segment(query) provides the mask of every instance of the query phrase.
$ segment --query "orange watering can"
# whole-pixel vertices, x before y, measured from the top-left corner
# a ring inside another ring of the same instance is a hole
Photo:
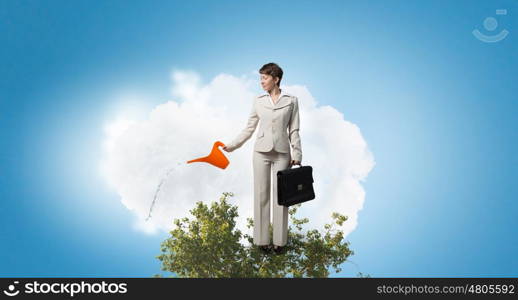
[[[219,141],[216,141],[213,146],[211,153],[208,156],[188,161],[187,163],[200,162],[206,162],[211,164],[217,167],[224,169],[228,166],[229,162],[229,161],[226,157],[221,151],[218,147],[220,146],[224,146],[226,145]]]

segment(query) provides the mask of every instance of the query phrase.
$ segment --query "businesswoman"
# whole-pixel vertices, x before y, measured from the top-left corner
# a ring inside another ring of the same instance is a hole
[[[293,165],[300,165],[302,160],[301,141],[299,135],[299,115],[298,98],[280,89],[280,84],[283,74],[282,70],[276,63],[267,63],[259,71],[261,78],[261,85],[265,93],[255,97],[253,101],[252,108],[246,127],[230,143],[226,143],[223,148],[226,152],[231,152],[241,147],[253,134],[260,119],[261,120],[254,147],[253,158],[254,190],[254,226],[253,241],[265,254],[271,250],[269,231],[270,217],[270,201],[273,205],[273,250],[277,253],[282,253],[287,243],[288,217],[288,208],[277,203],[277,171],[289,168]],[[273,198],[270,200],[270,184],[273,175]]]

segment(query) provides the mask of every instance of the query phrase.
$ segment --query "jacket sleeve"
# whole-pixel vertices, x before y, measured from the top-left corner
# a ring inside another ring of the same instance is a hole
[[[251,137],[255,130],[257,126],[259,119],[259,117],[256,111],[255,100],[254,98],[254,100],[251,111],[250,113],[246,127],[239,133],[237,137],[228,144],[226,144],[226,146],[229,152],[231,152],[239,148]]]
[[[293,108],[288,127],[289,138],[292,150],[292,160],[302,161],[302,157],[301,142],[299,134],[300,125],[299,110],[298,98],[295,98]]]

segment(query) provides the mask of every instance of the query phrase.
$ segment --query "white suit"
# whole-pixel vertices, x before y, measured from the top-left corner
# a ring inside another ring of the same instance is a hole
[[[253,134],[260,119],[261,120],[254,147],[253,161],[254,177],[254,245],[268,245],[270,241],[269,231],[270,217],[270,184],[272,177],[273,193],[273,245],[284,246],[287,242],[288,208],[277,204],[277,171],[289,168],[291,159],[301,161],[302,157],[301,144],[299,133],[299,109],[297,97],[287,94],[281,90],[277,104],[272,105],[269,94],[265,93],[254,98],[251,112],[246,126],[234,140],[226,145],[228,151],[233,151],[243,145]]]

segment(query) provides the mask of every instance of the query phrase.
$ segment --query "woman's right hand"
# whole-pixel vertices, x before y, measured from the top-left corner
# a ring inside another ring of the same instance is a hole
[[[224,144],[223,147],[221,147],[224,151],[228,152],[232,152],[233,151],[237,149],[232,146],[234,145],[228,145]]]

